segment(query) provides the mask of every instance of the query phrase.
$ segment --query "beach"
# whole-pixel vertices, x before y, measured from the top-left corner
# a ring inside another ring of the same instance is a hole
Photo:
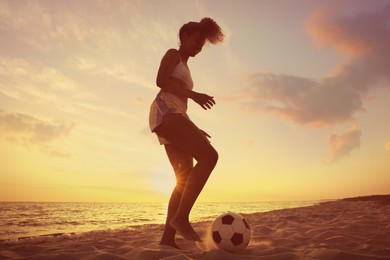
[[[128,228],[94,231],[71,234],[62,234],[46,236],[41,236],[0,242],[0,259],[151,259],[390,259],[390,195],[381,195],[351,198],[320,203],[316,205],[303,207],[277,210],[267,212],[248,214],[241,214],[246,218],[250,225],[252,233],[252,238],[248,246],[244,251],[233,254],[216,248],[211,239],[209,232],[212,221],[197,222],[193,224],[195,230],[199,232],[203,239],[203,243],[194,243],[184,240],[178,235],[177,243],[183,250],[179,250],[165,246],[160,246],[159,242],[163,229],[163,225],[154,224],[138,226]]]

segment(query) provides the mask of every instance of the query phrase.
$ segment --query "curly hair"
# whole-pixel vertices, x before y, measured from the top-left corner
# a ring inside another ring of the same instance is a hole
[[[191,35],[193,33],[197,31],[198,31],[206,38],[207,42],[211,43],[212,44],[217,44],[222,42],[224,38],[224,35],[221,28],[219,26],[214,20],[208,17],[204,17],[200,22],[189,22],[185,24],[180,28],[179,33],[179,38],[181,43],[183,34]]]

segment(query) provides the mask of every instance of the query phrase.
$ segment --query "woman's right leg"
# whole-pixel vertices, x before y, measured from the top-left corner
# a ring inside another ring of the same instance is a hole
[[[176,184],[174,189],[171,195],[168,205],[167,216],[163,234],[162,238],[160,242],[161,245],[168,245],[180,249],[175,242],[176,229],[170,226],[170,222],[173,216],[175,216],[178,207],[180,203],[183,191],[188,177],[192,171],[193,167],[193,158],[175,146],[171,144],[165,144],[165,148],[167,155],[175,173],[176,179]]]
[[[172,114],[164,116],[162,125],[160,125],[156,131],[158,135],[165,138],[180,149],[195,158],[197,162],[188,178],[176,213],[170,222],[172,227],[176,229],[185,239],[196,241],[200,241],[200,238],[192,228],[189,222],[189,214],[194,204],[205,184],[208,178],[215,166],[218,159],[218,154],[208,141],[204,134],[199,130],[197,126],[180,114]]]

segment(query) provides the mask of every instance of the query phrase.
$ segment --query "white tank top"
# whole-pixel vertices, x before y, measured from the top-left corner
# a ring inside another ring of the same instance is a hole
[[[172,77],[179,79],[183,81],[188,84],[187,85],[188,89],[193,89],[193,83],[192,79],[191,74],[188,68],[181,59],[180,53],[179,56],[180,61],[175,67],[172,74]]]

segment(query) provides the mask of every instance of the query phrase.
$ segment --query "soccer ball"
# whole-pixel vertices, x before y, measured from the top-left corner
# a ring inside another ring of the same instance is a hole
[[[233,253],[241,251],[245,249],[249,243],[251,236],[251,232],[250,227],[248,223],[242,215],[232,212],[228,212],[217,217],[214,221],[211,228],[211,232],[212,238],[217,247],[219,248]]]

